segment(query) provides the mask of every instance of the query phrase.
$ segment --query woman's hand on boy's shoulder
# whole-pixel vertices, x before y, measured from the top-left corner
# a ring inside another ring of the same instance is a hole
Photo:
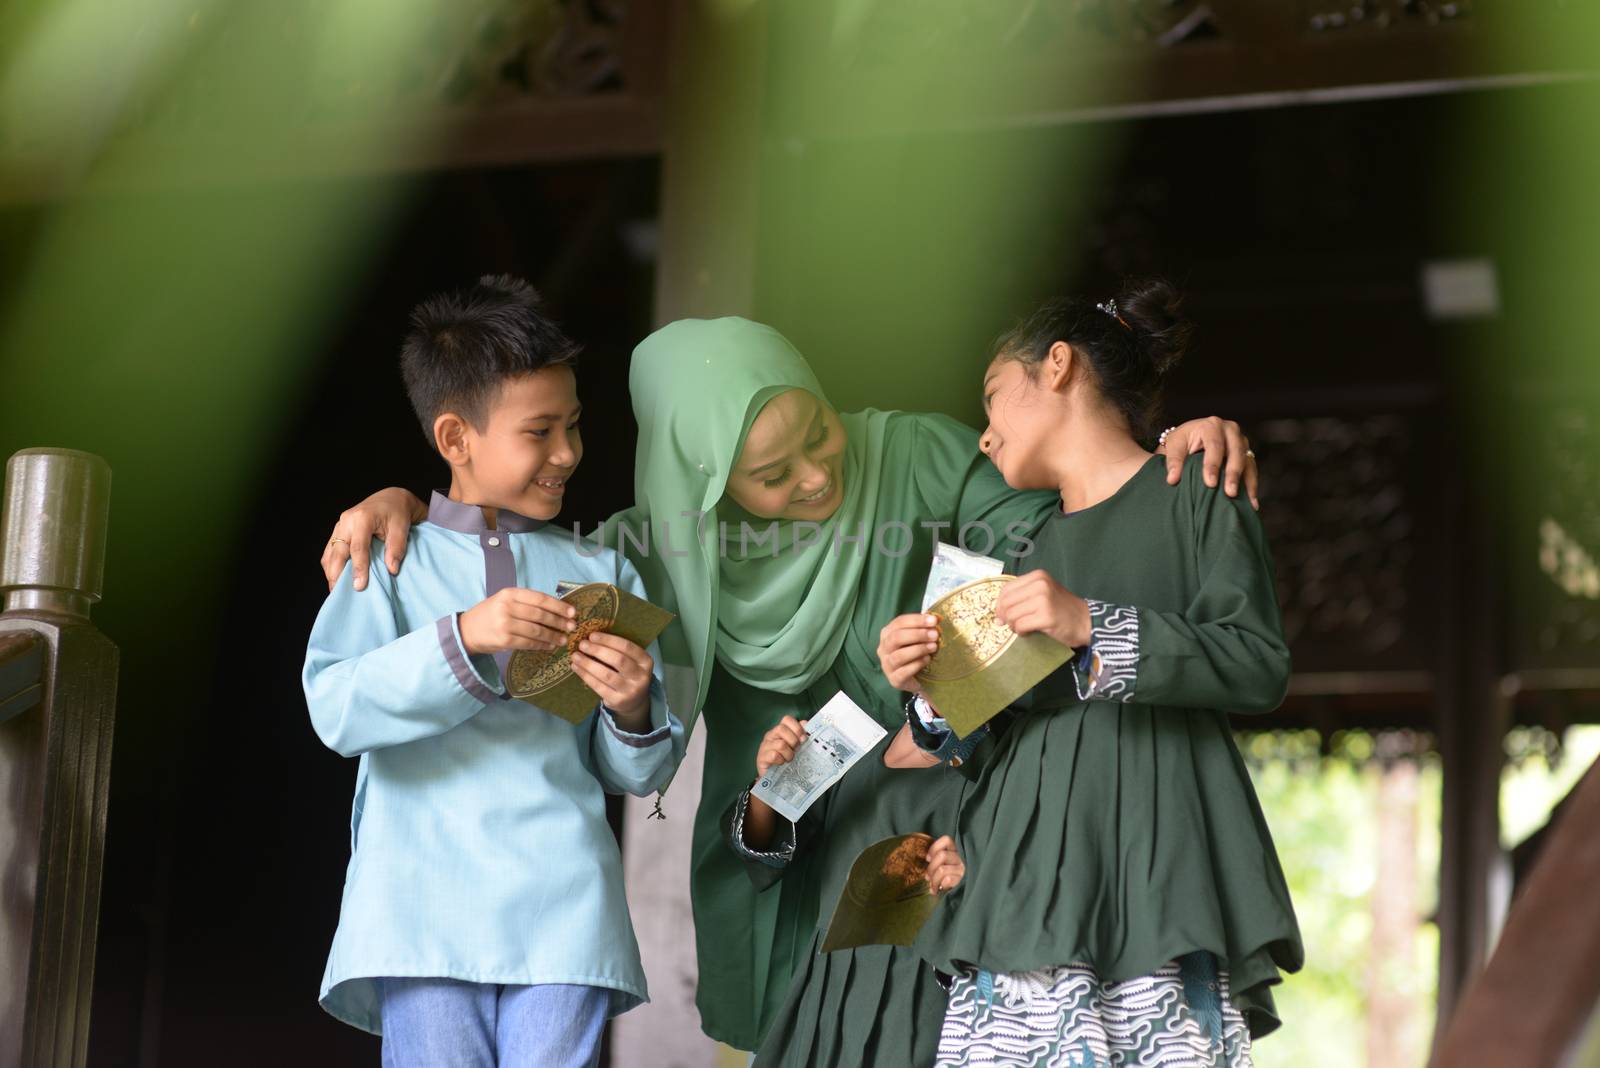
[[[1241,480],[1253,507],[1259,510],[1259,475],[1254,452],[1239,423],[1213,416],[1183,423],[1171,429],[1159,451],[1165,458],[1168,484],[1176,484],[1180,481],[1185,461],[1192,454],[1204,451],[1203,475],[1206,486],[1216,488],[1220,474],[1225,494],[1231,497],[1237,496]]]
[[[374,536],[385,543],[385,562],[391,576],[397,574],[406,551],[410,527],[426,518],[427,506],[411,492],[402,488],[392,487],[375,493],[356,506],[341,513],[320,560],[330,591],[337,582],[347,561],[354,562],[353,588],[359,592],[367,585],[371,542]]]

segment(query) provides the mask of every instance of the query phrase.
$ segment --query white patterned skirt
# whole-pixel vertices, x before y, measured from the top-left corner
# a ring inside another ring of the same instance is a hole
[[[941,1068],[992,1066],[1043,1068],[1253,1068],[1247,1023],[1230,999],[1226,973],[1219,971],[1210,953],[1190,953],[1151,974],[1116,983],[1102,983],[1092,968],[1075,964],[1036,972],[994,973],[968,968],[953,979],[936,1063]]]

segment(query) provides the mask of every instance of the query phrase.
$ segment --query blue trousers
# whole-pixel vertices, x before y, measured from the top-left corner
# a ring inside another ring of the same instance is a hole
[[[610,999],[609,991],[597,987],[569,985],[503,986],[433,978],[386,978],[381,981],[383,1039],[382,1068],[593,1068],[598,1064],[601,1039]]]

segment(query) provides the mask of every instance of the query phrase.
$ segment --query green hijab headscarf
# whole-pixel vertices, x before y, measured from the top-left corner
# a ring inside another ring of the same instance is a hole
[[[766,520],[753,520],[723,500],[727,480],[754,420],[768,400],[790,389],[803,389],[827,401],[808,363],[780,333],[759,323],[732,318],[676,321],[648,336],[634,351],[629,384],[639,431],[635,468],[635,506],[609,519],[600,530],[605,545],[622,551],[639,571],[652,598],[679,616],[660,641],[665,661],[693,671],[692,704],[678,697],[673,711],[691,728],[705,698],[714,657],[731,675],[756,687],[787,693],[802,691],[831,667],[845,639],[872,542],[887,413],[839,414],[848,439],[842,463],[844,490],[841,506],[817,531],[785,520],[775,522],[776,556]],[[748,521],[762,539],[741,541],[740,520]]]

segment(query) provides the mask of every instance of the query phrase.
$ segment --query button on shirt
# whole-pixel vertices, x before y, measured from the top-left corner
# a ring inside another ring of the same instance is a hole
[[[604,792],[646,795],[667,782],[683,752],[683,725],[666,709],[658,650],[648,733],[629,734],[599,707],[576,726],[525,702],[504,697],[501,680],[508,655],[468,655],[461,643],[458,614],[508,585],[552,592],[558,580],[612,582],[641,598],[646,593],[633,567],[610,549],[577,544],[572,532],[502,511],[491,534],[479,509],[434,495],[427,521],[415,527],[401,575],[390,577],[376,549],[366,591],[354,592],[348,566],[317,617],[302,677],[313,726],[326,745],[359,761],[351,823],[352,858],[319,1000],[331,1014],[360,1028],[380,1033],[377,977],[435,977],[496,984],[574,983],[610,989],[613,1015],[646,999],[646,986],[624,896],[620,851],[605,816]]]

